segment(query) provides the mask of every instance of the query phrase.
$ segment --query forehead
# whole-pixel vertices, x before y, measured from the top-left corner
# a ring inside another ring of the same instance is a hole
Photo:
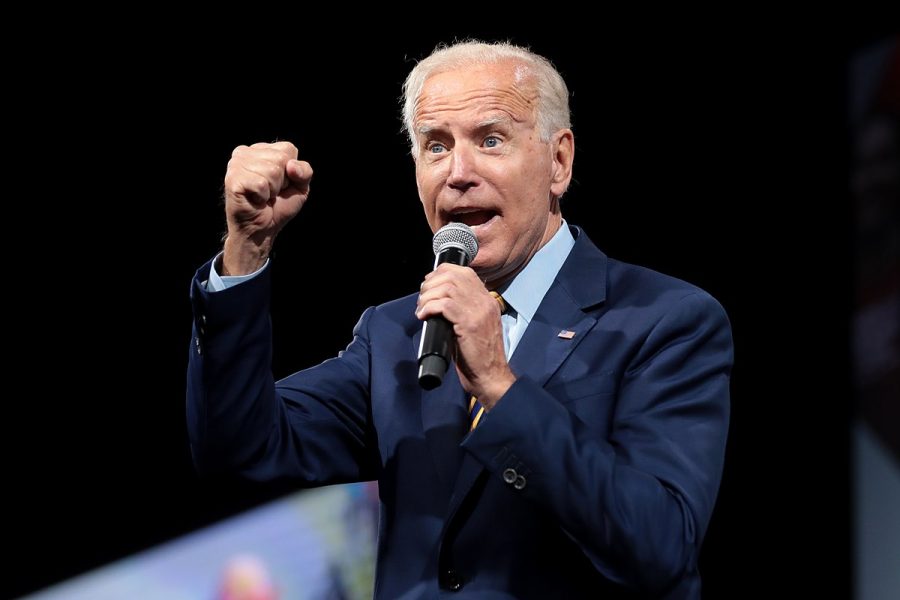
[[[532,118],[537,100],[537,95],[532,76],[527,67],[520,62],[507,61],[500,63],[463,67],[441,72],[429,77],[416,101],[414,120],[417,125],[438,120],[442,121],[454,114],[473,112],[480,114],[492,112],[506,113],[515,121],[527,121]]]

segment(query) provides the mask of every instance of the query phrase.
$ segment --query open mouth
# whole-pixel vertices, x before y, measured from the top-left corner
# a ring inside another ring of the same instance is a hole
[[[498,214],[492,210],[476,210],[474,211],[466,211],[454,212],[449,215],[450,221],[463,223],[471,227],[475,227],[483,225],[492,219]]]

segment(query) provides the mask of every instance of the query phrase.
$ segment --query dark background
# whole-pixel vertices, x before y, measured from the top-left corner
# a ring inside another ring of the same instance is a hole
[[[11,178],[12,189],[37,191],[9,195],[5,208],[10,260],[7,387],[3,442],[6,519],[2,540],[13,561],[2,593],[15,597],[213,522],[287,491],[290,487],[254,487],[200,480],[192,469],[185,430],[184,387],[191,318],[187,292],[193,271],[217,251],[222,231],[221,182],[232,147],[257,141],[292,140],[315,169],[312,199],[279,240],[275,256],[276,376],[331,357],[349,341],[351,328],[365,307],[414,291],[431,264],[430,233],[419,208],[411,161],[400,127],[398,98],[405,73],[439,41],[468,36],[511,39],[551,58],[570,85],[576,142],[575,177],[562,211],[611,256],[681,277],[705,288],[721,301],[732,319],[736,347],[731,430],[723,485],[702,558],[706,598],[730,598],[744,592],[801,591],[805,597],[850,595],[849,417],[852,411],[847,343],[851,275],[849,255],[852,213],[846,183],[845,59],[877,34],[843,31],[826,40],[760,30],[584,35],[511,35],[508,29],[353,32],[269,45],[264,36],[239,50],[223,40],[199,43],[183,32],[142,37],[125,27],[117,36],[72,45],[57,55],[53,83],[25,70],[23,79],[50,107],[34,109],[19,121],[36,173]]]

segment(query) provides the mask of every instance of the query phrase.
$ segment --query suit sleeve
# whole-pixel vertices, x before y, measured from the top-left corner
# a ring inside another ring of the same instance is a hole
[[[522,376],[464,443],[464,447],[500,479],[511,468],[528,483],[518,491],[553,514],[567,533],[606,577],[633,588],[658,592],[667,588],[688,570],[695,569],[700,544],[712,512],[721,477],[729,415],[729,383],[733,354],[730,327],[722,307],[706,293],[697,292],[680,299],[654,324],[619,382],[611,428],[607,436],[589,428],[543,389]]]
[[[188,369],[187,402],[188,431],[194,463],[202,473],[229,472],[256,480],[291,478],[312,486],[377,478],[377,453],[369,406],[369,347],[367,331],[372,308],[364,313],[354,330],[352,343],[337,357],[275,383],[271,370],[270,269],[251,280],[221,292],[209,293],[201,282],[208,277],[209,263],[198,271],[191,288],[194,321]]]

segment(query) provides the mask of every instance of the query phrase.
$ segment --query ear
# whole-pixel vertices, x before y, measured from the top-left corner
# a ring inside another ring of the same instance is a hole
[[[561,129],[553,134],[550,144],[552,165],[550,190],[554,197],[560,198],[567,189],[571,180],[574,155],[574,136],[571,129]]]

